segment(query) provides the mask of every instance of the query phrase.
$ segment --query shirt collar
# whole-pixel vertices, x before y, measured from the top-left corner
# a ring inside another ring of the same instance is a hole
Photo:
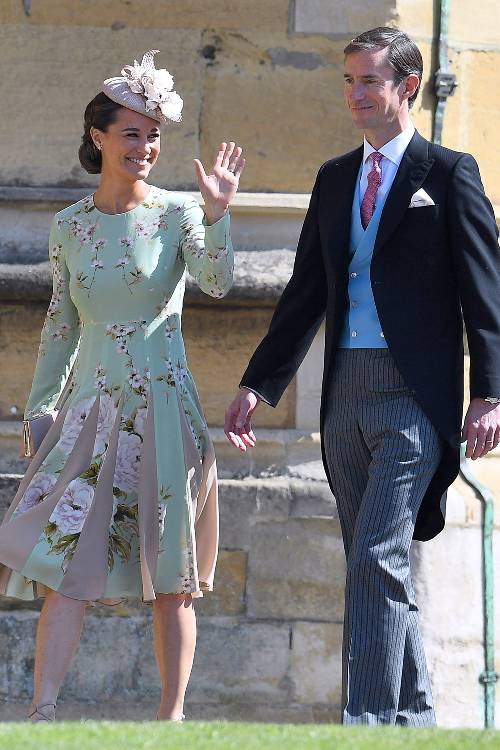
[[[411,123],[407,128],[379,149],[378,152],[395,164],[397,166],[399,166],[405,151],[411,140],[415,131],[415,126]],[[363,165],[372,153],[376,151],[366,139],[364,137],[364,146]]]

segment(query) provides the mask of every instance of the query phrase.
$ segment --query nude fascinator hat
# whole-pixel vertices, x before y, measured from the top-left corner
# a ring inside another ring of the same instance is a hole
[[[170,120],[177,122],[181,121],[181,114],[184,100],[173,90],[174,81],[170,73],[165,69],[156,69],[154,63],[154,57],[160,50],[151,50],[145,53],[140,64],[135,60],[133,65],[126,65],[121,72],[121,76],[106,79],[103,83],[102,91],[115,102],[125,107],[145,115],[163,124]]]

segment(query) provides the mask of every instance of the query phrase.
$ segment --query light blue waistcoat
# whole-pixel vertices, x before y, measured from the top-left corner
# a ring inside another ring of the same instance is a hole
[[[348,290],[349,306],[344,323],[339,343],[339,348],[388,348],[382,332],[373,296],[370,277],[370,266],[382,211],[387,195],[377,203],[375,211],[366,229],[362,228],[360,213],[360,173],[357,180],[352,209],[349,254],[350,261]]]

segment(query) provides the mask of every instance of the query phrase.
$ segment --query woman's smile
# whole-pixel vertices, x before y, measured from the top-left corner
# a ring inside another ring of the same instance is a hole
[[[147,158],[127,157],[126,158],[127,160],[132,162],[141,166],[145,166],[148,164],[152,163],[152,157],[148,159]]]

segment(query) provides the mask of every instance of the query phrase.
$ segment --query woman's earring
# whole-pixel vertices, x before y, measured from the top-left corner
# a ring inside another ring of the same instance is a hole
[[[101,151],[102,147],[102,145],[100,143],[96,142],[95,141],[95,145],[98,150]]]

